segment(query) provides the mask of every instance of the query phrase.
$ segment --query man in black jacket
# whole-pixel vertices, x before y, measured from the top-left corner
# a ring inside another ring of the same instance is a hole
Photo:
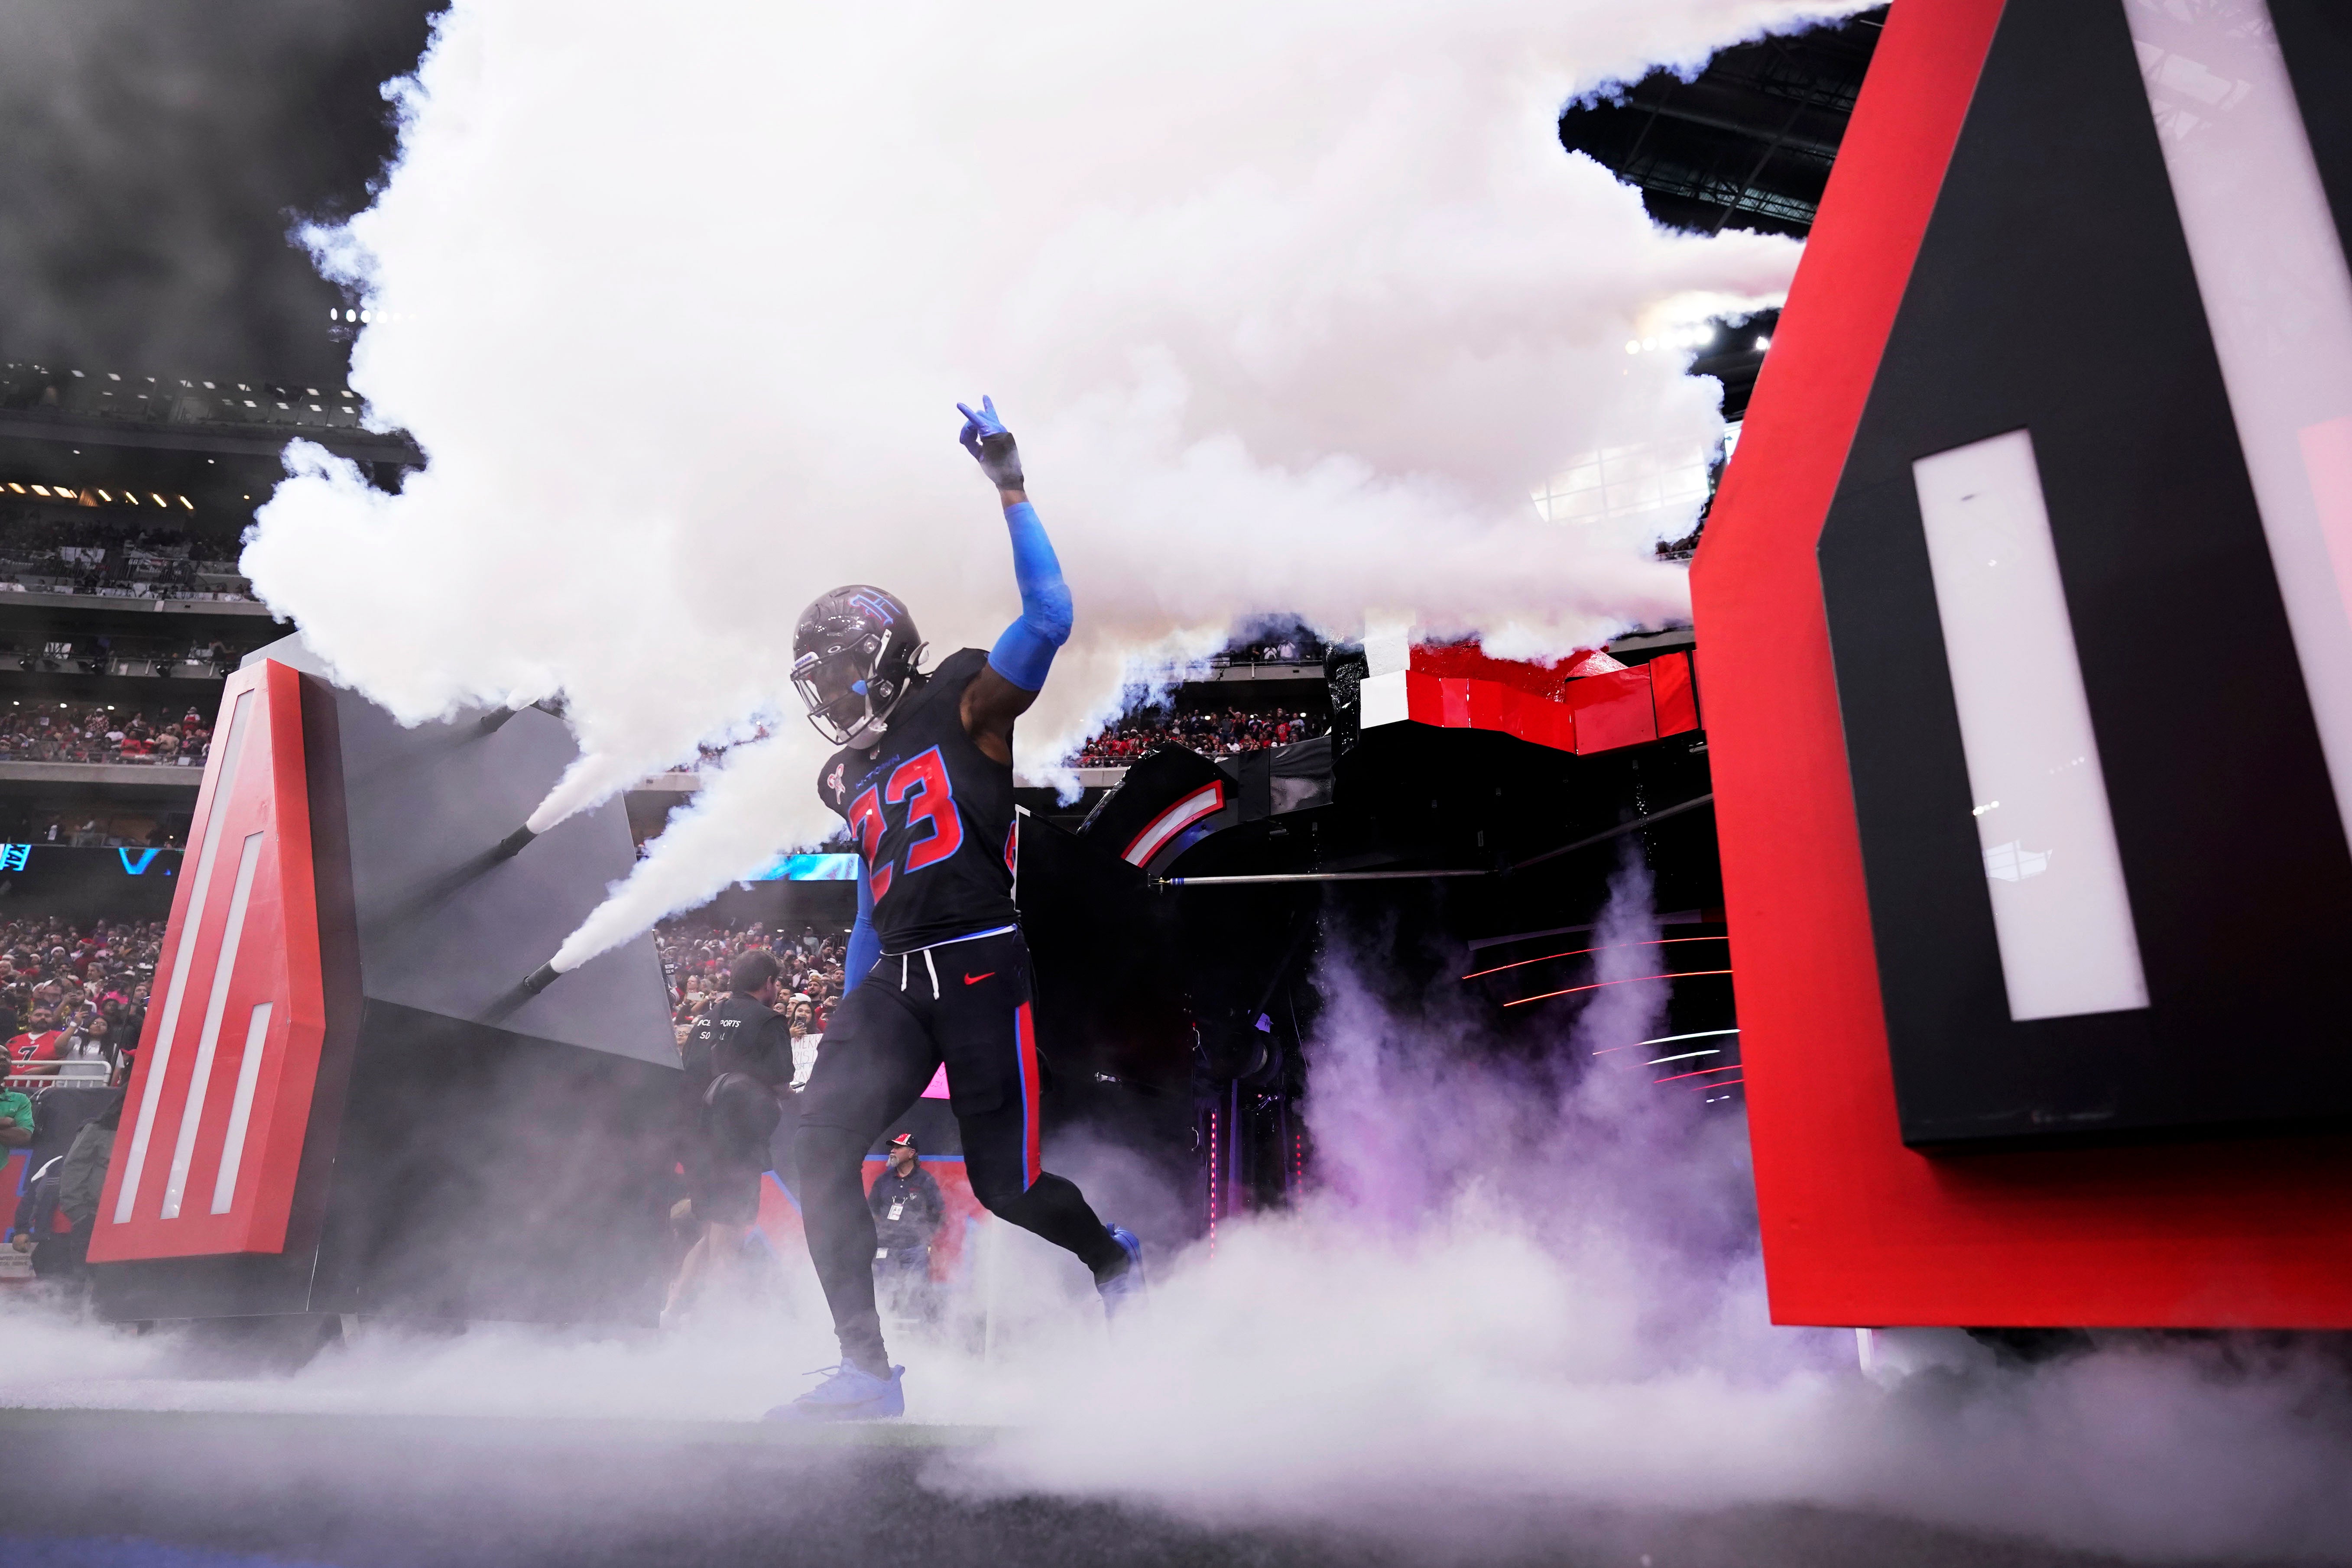
[[[930,1248],[944,1216],[944,1202],[935,1178],[919,1165],[914,1135],[902,1132],[887,1144],[888,1162],[867,1193],[868,1207],[876,1224],[877,1245],[874,1266],[877,1291],[894,1314],[929,1322],[937,1313],[930,1269]]]
[[[761,1177],[771,1167],[770,1144],[793,1071],[788,1020],[774,1010],[780,970],[770,952],[755,948],[735,958],[730,972],[730,993],[708,1008],[680,1048],[688,1104],[687,1168],[693,1216],[703,1232],[683,1259],[661,1317],[670,1326],[712,1279],[738,1274],[758,1212]]]

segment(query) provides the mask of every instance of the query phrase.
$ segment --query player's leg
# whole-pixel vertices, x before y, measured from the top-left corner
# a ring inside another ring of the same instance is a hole
[[[800,1100],[800,1125],[793,1144],[803,1222],[812,1259],[829,1304],[845,1359],[879,1378],[890,1375],[875,1301],[873,1261],[877,1242],[863,1179],[863,1159],[875,1140],[915,1100],[940,1063],[936,1049],[921,1023],[877,973],[845,997],[834,1015]]]
[[[995,1215],[1075,1253],[1103,1285],[1129,1272],[1135,1256],[1097,1217],[1076,1184],[1043,1169],[1040,1155],[1039,1077],[1025,944],[1015,933],[938,950],[956,956],[942,968],[944,982],[938,1001],[917,1000],[933,1012],[932,1028],[946,1060],[951,1106],[958,1118],[973,1196]]]

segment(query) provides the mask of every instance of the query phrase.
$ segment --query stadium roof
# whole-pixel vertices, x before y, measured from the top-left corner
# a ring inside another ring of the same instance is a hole
[[[1886,14],[1883,7],[1837,24],[1723,50],[1687,82],[1669,71],[1654,71],[1617,96],[1571,106],[1560,118],[1560,138],[1568,150],[1583,152],[1643,191],[1646,209],[1662,225],[1706,234],[1731,227],[1801,236],[1808,232]]]

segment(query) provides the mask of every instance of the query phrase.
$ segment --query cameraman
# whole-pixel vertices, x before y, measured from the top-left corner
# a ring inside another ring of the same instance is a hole
[[[753,949],[736,957],[730,968],[730,993],[704,1009],[679,1049],[689,1103],[687,1166],[692,1216],[703,1229],[681,1263],[662,1313],[664,1325],[673,1325],[711,1280],[739,1275],[759,1207],[761,1177],[772,1165],[770,1145],[793,1071],[789,1024],[774,1009],[779,993],[777,963],[766,949]]]

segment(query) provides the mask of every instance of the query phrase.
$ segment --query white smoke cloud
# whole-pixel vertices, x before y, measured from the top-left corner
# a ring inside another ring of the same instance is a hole
[[[1646,547],[1689,524],[1689,507],[1579,529],[1540,522],[1528,492],[1576,455],[1625,443],[1702,452],[1719,432],[1716,386],[1624,345],[1670,320],[1778,298],[1796,262],[1795,242],[1735,232],[1706,239],[1654,229],[1633,192],[1558,145],[1555,115],[1576,94],[1847,6],[1816,0],[1466,0],[1447,5],[1216,0],[1183,6],[690,4],[649,8],[600,0],[457,0],[401,101],[403,152],[371,209],[316,240],[324,266],[371,302],[351,378],[379,420],[414,432],[430,464],[389,497],[325,455],[299,448],[244,557],[255,586],[344,677],[407,719],[562,691],[586,758],[539,815],[545,821],[766,716],[782,721],[756,784],[718,788],[564,953],[575,961],[835,827],[808,784],[823,754],[784,679],[795,612],[819,591],[861,580],[900,592],[938,651],[989,643],[1018,608],[993,498],[955,441],[954,402],[992,393],[1013,428],[1076,597],[1077,634],[1019,738],[1023,766],[1042,771],[1116,704],[1130,664],[1201,649],[1251,615],[1286,611],[1347,634],[1372,610],[1526,654],[1682,615],[1685,580]]]

